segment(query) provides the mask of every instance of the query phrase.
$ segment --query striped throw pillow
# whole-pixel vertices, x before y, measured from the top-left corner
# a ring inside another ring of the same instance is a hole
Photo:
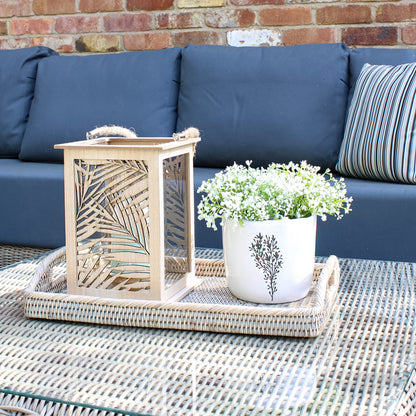
[[[416,144],[416,63],[395,66],[383,65],[364,65],[358,78],[349,110],[343,139],[336,168],[342,175],[355,177],[415,184]]]

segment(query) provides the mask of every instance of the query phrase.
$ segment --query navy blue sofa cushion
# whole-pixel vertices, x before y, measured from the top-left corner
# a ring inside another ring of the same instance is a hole
[[[39,65],[34,98],[19,158],[26,161],[51,162],[62,162],[63,158],[62,151],[53,149],[54,144],[85,139],[85,133],[99,126],[115,124],[134,129],[139,136],[169,136],[174,132],[176,124],[181,48],[172,48],[163,50],[87,56],[63,56],[47,58]]]
[[[318,219],[316,250],[317,256],[327,256],[332,254],[346,258],[359,258],[416,262],[416,251],[414,247],[414,237],[416,233],[416,222],[413,217],[416,204],[416,186],[407,184],[401,184],[349,178],[345,178],[348,195],[353,197],[352,211],[339,221],[331,217],[325,222]],[[195,243],[197,247],[205,247],[222,248],[222,234],[220,226],[216,232],[207,228],[205,221],[196,220],[195,229]],[[194,172],[195,192],[195,218],[197,218],[197,205],[201,199],[201,194],[197,194],[196,190],[201,184],[203,180],[213,177],[220,170],[209,168],[195,168]]]
[[[33,47],[16,50],[4,50],[0,51],[0,157],[17,157],[19,153],[21,144],[25,130],[31,104],[33,97],[38,62],[43,58],[57,53],[47,47]]]
[[[218,229],[216,232],[211,228],[207,228],[205,220],[198,220],[197,206],[201,201],[203,194],[201,193],[197,193],[197,189],[201,186],[203,181],[214,177],[216,173],[220,172],[222,169],[196,167],[198,168],[194,168],[194,186],[195,194],[194,192],[195,224],[195,243],[197,247],[222,248],[222,238],[221,229],[218,219],[217,224]]]
[[[64,168],[62,164],[31,163],[23,162],[17,159],[0,159],[0,188],[1,192],[0,217],[0,238],[1,244],[23,245],[35,247],[55,248],[65,244],[64,197]]]
[[[324,168],[334,168],[342,138],[348,93],[348,48],[343,44],[324,44],[281,47],[238,48],[223,46],[187,46],[182,52],[181,81],[178,108],[178,131],[190,126],[200,128],[202,140],[197,149],[196,166],[224,168],[234,162],[243,163],[247,160],[252,160],[254,166],[266,165],[272,162],[306,161]]]
[[[416,223],[414,216],[416,201],[416,186],[409,184],[404,184],[372,181],[363,179],[345,178],[348,195],[353,197],[352,211],[340,221],[330,218],[326,222],[318,221],[317,240],[317,253],[322,255],[335,254],[341,257],[376,259],[416,262],[416,251],[414,247],[414,241],[416,233]]]

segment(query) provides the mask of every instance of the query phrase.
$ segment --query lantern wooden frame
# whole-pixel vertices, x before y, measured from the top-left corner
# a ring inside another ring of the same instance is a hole
[[[177,140],[170,138],[121,138],[109,137],[56,145],[55,148],[64,150],[65,177],[65,220],[67,255],[67,285],[69,294],[110,298],[169,301],[179,299],[198,283],[194,276],[195,270],[193,176],[193,158],[196,144],[200,138]]]

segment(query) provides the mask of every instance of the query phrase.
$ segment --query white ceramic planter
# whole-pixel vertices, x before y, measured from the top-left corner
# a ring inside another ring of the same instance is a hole
[[[294,301],[305,297],[311,287],[315,258],[316,230],[316,215],[307,218],[244,222],[242,226],[236,222],[229,220],[224,220],[223,231],[223,243],[226,274],[229,287],[232,293],[238,298],[255,303],[280,303]]]

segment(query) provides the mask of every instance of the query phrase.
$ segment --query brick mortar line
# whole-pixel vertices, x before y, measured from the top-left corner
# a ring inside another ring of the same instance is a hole
[[[82,32],[74,34],[72,33],[57,33],[45,34],[41,33],[37,34],[11,35],[0,35],[0,39],[7,39],[14,40],[28,38],[28,39],[37,38],[54,39],[63,38],[72,38],[77,40],[81,37],[95,36],[114,36],[135,35],[158,34],[167,33],[173,35],[183,33],[205,32],[222,33],[226,34],[235,31],[250,31],[250,28],[240,27],[236,28],[221,28],[214,31],[203,28],[182,30],[178,29],[170,29],[154,30],[134,32],[111,32],[113,33]],[[307,26],[290,26],[268,27],[257,27],[252,29],[253,31],[260,30],[271,30],[283,32],[289,30],[296,30],[316,28],[317,29],[337,29],[341,30],[350,28],[349,26],[335,25],[324,25],[316,27],[312,25]],[[404,27],[397,26],[391,27],[399,29],[399,34]],[[360,29],[368,28],[368,26],[354,26],[354,28],[362,28]],[[380,28],[384,26],[376,26]]]
[[[47,37],[48,35],[69,36],[78,37],[76,36],[101,35],[113,35],[157,33],[165,32],[170,33],[176,33],[201,32],[208,31],[215,32],[219,31],[248,30],[254,29],[252,30],[276,29],[280,30],[310,28],[355,28],[388,27],[396,27],[401,29],[407,27],[416,25],[408,25],[413,22],[404,21],[399,22],[374,22],[370,24],[362,23],[353,24],[349,23],[315,24],[315,23],[296,25],[257,25],[257,24],[246,26],[224,27],[212,27],[208,26],[185,28],[153,28],[148,30],[112,31],[94,31],[90,32],[64,33],[53,31],[55,32],[49,33],[13,34],[1,35],[0,37]]]
[[[378,23],[373,26],[369,26],[365,24],[359,24],[352,26],[349,24],[331,24],[317,25],[313,24],[303,25],[260,26],[243,26],[219,28],[204,27],[196,28],[175,28],[171,29],[167,28],[159,29],[151,29],[143,31],[131,31],[109,32],[88,32],[66,33],[43,33],[14,35],[0,35],[1,38],[5,38],[9,37],[14,38],[29,37],[27,38],[39,37],[58,36],[65,37],[92,36],[116,36],[140,34],[175,33],[208,32],[228,32],[238,30],[257,30],[272,29],[279,30],[302,29],[306,29],[315,28],[319,29],[328,28],[335,28],[342,29],[351,27],[356,28],[385,27],[386,25],[382,23]],[[409,26],[404,22],[399,22],[386,27],[402,29]]]
[[[58,35],[71,35],[75,36],[80,34],[84,35],[111,35],[147,33],[174,32],[200,32],[209,31],[213,32],[220,31],[245,30],[283,29],[284,30],[290,29],[313,28],[360,28],[383,27],[396,27],[403,28],[409,26],[408,22],[403,21],[401,22],[388,22],[391,24],[386,24],[386,22],[375,22],[370,24],[362,23],[353,23],[355,24],[347,23],[315,24],[315,23],[306,24],[286,25],[256,25],[227,27],[212,27],[208,26],[184,28],[155,28],[147,30],[137,31],[91,32],[69,33],[54,33]]]
[[[104,17],[119,14],[123,15],[136,14],[150,14],[171,13],[175,14],[196,13],[205,14],[206,12],[225,11],[234,11],[249,10],[254,12],[258,16],[259,12],[270,9],[272,10],[280,8],[285,9],[293,9],[295,8],[310,9],[314,11],[328,7],[346,8],[352,6],[358,5],[367,7],[376,12],[379,7],[384,5],[401,6],[406,6],[414,4],[413,2],[405,3],[375,2],[347,3],[310,3],[306,4],[302,3],[271,5],[247,5],[243,6],[229,5],[218,7],[190,8],[179,8],[155,10],[143,10],[131,11],[125,10],[97,12],[82,12],[78,9],[75,13],[61,14],[34,14],[32,9],[32,14],[28,16],[24,16],[0,17],[0,19],[25,19],[48,18],[73,17],[86,17],[96,15]]]
[[[199,12],[201,19],[202,26],[193,28],[157,28],[157,15],[161,13],[140,13],[137,14],[151,15],[152,21],[152,30],[185,30],[206,28],[211,30],[228,29],[226,28],[233,29],[247,27],[247,28],[254,27],[282,27],[284,26],[270,25],[264,25],[259,22],[259,14],[254,12],[255,14],[255,19],[253,24],[246,26],[237,26],[224,28],[207,25],[204,14]],[[316,11],[322,8],[312,9],[312,22],[301,25],[307,27],[314,25],[318,26],[318,27],[330,25],[351,25],[355,27],[357,25],[366,25],[370,27],[400,24],[416,23],[416,19],[403,20],[399,21],[387,21],[377,22],[376,19],[377,16],[376,9],[372,9],[372,22],[365,23],[361,22],[353,23],[342,23],[322,24],[316,23]],[[92,17],[92,14],[72,14],[70,15],[47,15],[15,18],[18,20],[26,20],[53,19],[53,27],[54,33],[57,33],[55,29],[57,20],[66,17],[71,18],[75,17],[84,18]],[[106,31],[104,25],[105,17],[115,15],[111,13],[103,13],[98,15],[98,19],[99,31],[95,32],[79,32],[82,33],[123,33],[123,31],[118,32]],[[8,29],[10,34],[10,25],[12,19],[1,19],[1,21],[6,21],[8,25]],[[59,33],[60,34],[75,34],[73,33]],[[15,35],[9,34],[12,36],[22,36],[20,35]],[[144,33],[149,31],[143,30]]]
[[[310,3],[306,4],[301,2],[297,3],[271,4],[259,4],[237,5],[232,4],[230,0],[227,1],[224,6],[194,8],[178,7],[178,0],[175,0],[172,9],[165,9],[170,10],[182,11],[189,10],[218,9],[229,8],[238,9],[250,7],[257,9],[261,9],[277,7],[305,7],[317,5],[322,5],[322,3]],[[371,2],[360,1],[349,3],[342,3],[334,1],[323,3],[323,5],[346,5],[344,6],[353,5],[372,5],[376,6],[381,5],[404,6],[413,4],[413,0],[404,0],[399,3],[392,3],[388,1],[369,1]],[[109,13],[125,12],[130,13],[136,12],[127,10],[127,0],[122,0],[122,10]],[[76,13],[80,13],[80,0],[75,0]],[[43,16],[41,15],[35,15],[33,11],[33,0],[29,2],[31,14],[34,16]],[[148,13],[153,11],[144,10]],[[59,16],[57,15],[49,15],[52,16]]]
[[[203,15],[210,12],[231,11],[238,11],[247,10],[251,11],[257,15],[264,10],[274,10],[274,8],[262,6],[264,7],[259,8],[252,6],[243,7],[239,6],[232,7],[212,8],[175,9],[157,10],[120,11],[110,11],[90,13],[88,12],[80,12],[65,14],[33,14],[29,16],[0,17],[0,20],[25,19],[58,18],[85,17],[89,17],[97,15],[100,17],[114,16],[118,14],[125,16],[137,14],[147,14],[156,15],[164,13],[167,14],[175,14],[198,13]],[[397,5],[390,3],[386,3],[363,3],[359,4],[355,3],[349,4],[343,4],[337,3],[333,6],[328,6],[328,3],[306,4],[292,4],[278,5],[283,9],[288,10],[297,8],[302,9],[308,9],[315,11],[329,7],[335,7],[340,9],[347,8],[351,6],[360,5],[368,8],[376,13],[378,8],[383,5]]]
[[[343,2],[332,2],[300,3],[286,3],[274,5],[267,4],[257,5],[245,5],[239,6],[230,4],[225,6],[213,7],[178,8],[150,10],[127,10],[127,9],[111,11],[87,12],[78,10],[74,13],[56,14],[34,14],[32,10],[32,15],[24,16],[10,16],[0,17],[0,19],[23,18],[78,16],[85,15],[89,16],[97,14],[102,15],[126,14],[145,13],[178,13],[197,12],[202,13],[205,11],[216,11],[233,10],[237,11],[242,10],[251,10],[254,12],[271,9],[270,10],[276,9],[305,8],[317,9],[329,7],[347,8],[347,7],[359,5],[371,8],[377,8],[384,5],[399,6],[406,6],[414,4],[414,2],[404,3],[393,3],[386,1],[379,2],[359,2],[349,3]]]

